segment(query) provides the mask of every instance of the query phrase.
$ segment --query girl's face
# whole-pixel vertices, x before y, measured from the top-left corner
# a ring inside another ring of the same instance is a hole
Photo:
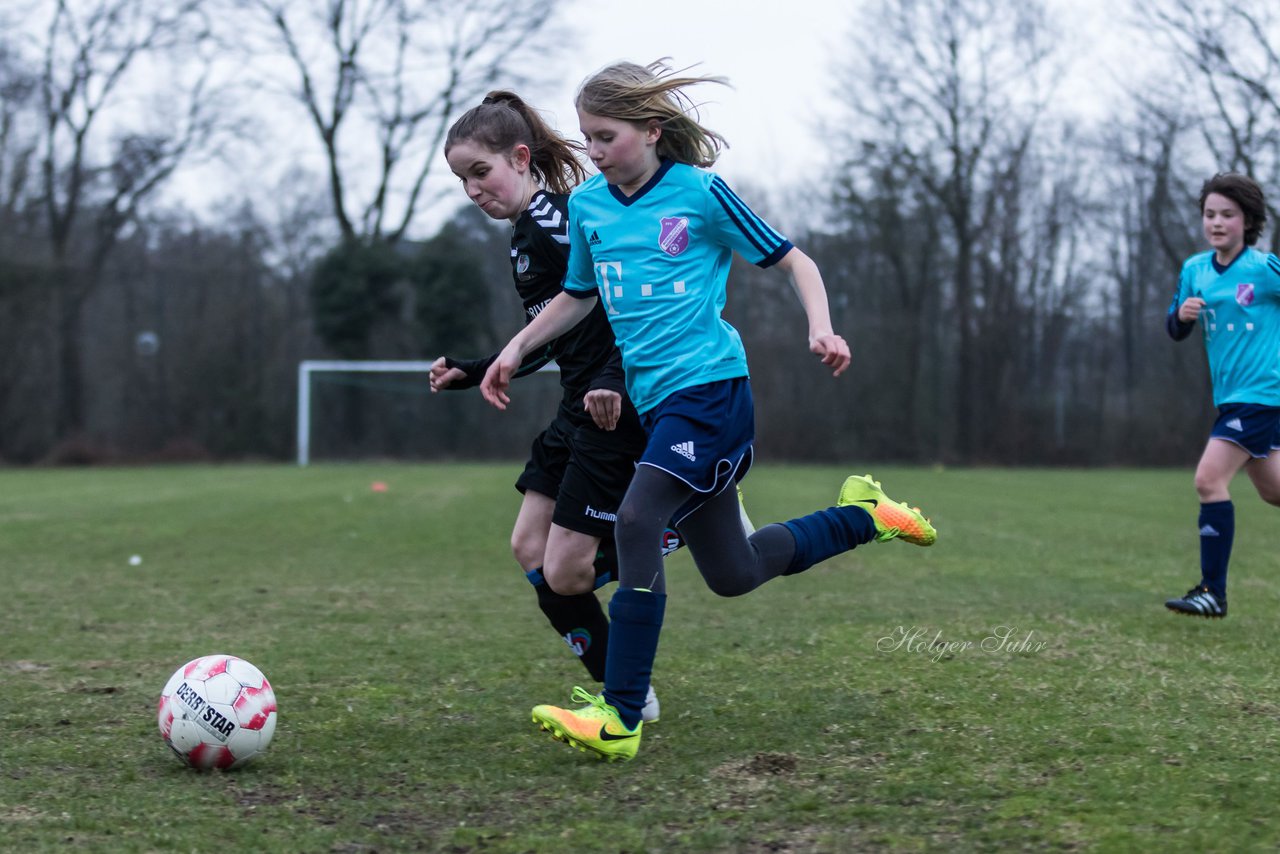
[[[644,125],[597,115],[578,109],[580,128],[587,146],[587,155],[609,183],[617,186],[628,195],[639,189],[656,171],[660,163],[655,148],[662,131],[655,119]]]
[[[1239,252],[1244,243],[1244,234],[1246,226],[1245,218],[1239,205],[1228,197],[1215,193],[1210,193],[1205,200],[1202,212],[1202,221],[1205,237],[1220,259],[1224,261],[1234,258]]]
[[[507,219],[514,223],[527,207],[536,188],[529,169],[530,153],[528,146],[517,144],[509,155],[493,152],[472,140],[462,140],[449,149],[446,158],[453,173],[461,180],[467,196],[488,215],[494,219]]]

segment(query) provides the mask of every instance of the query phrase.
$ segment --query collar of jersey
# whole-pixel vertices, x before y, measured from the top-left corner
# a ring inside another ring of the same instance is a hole
[[[676,163],[673,161],[665,158],[660,161],[660,166],[645,184],[631,196],[627,196],[616,185],[608,184],[609,191],[618,202],[625,206],[630,206],[645,196],[663,177]]]
[[[1220,275],[1226,272],[1246,253],[1249,247],[1244,246],[1230,262],[1225,267],[1218,264],[1216,257],[1216,253],[1211,250],[1210,257],[1210,261],[1214,271]]]

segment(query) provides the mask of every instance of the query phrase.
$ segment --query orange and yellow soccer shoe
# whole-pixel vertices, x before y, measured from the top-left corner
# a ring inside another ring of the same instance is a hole
[[[556,739],[589,754],[609,761],[630,760],[636,755],[641,738],[642,721],[633,729],[628,729],[621,721],[614,707],[606,703],[603,696],[594,695],[580,687],[574,687],[572,700],[587,704],[579,709],[568,709],[547,705],[534,706],[531,719]]]
[[[877,531],[875,542],[882,542],[897,539],[920,546],[930,546],[936,542],[937,534],[931,523],[922,514],[919,508],[912,508],[889,498],[883,491],[880,484],[869,475],[851,476],[846,480],[840,491],[836,506],[860,506],[872,516]]]

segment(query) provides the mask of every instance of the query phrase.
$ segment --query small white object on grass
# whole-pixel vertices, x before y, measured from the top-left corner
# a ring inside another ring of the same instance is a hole
[[[135,554],[130,557],[128,562],[132,566],[137,566],[142,563],[142,559],[140,555]]]

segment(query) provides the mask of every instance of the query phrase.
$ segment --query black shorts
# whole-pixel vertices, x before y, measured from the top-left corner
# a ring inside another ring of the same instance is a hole
[[[636,463],[645,448],[645,434],[632,409],[622,417],[615,431],[603,431],[590,426],[576,426],[562,413],[532,442],[529,462],[515,484],[521,493],[532,490],[556,500],[552,522],[566,529],[602,538],[612,537],[618,508],[634,474]]]

